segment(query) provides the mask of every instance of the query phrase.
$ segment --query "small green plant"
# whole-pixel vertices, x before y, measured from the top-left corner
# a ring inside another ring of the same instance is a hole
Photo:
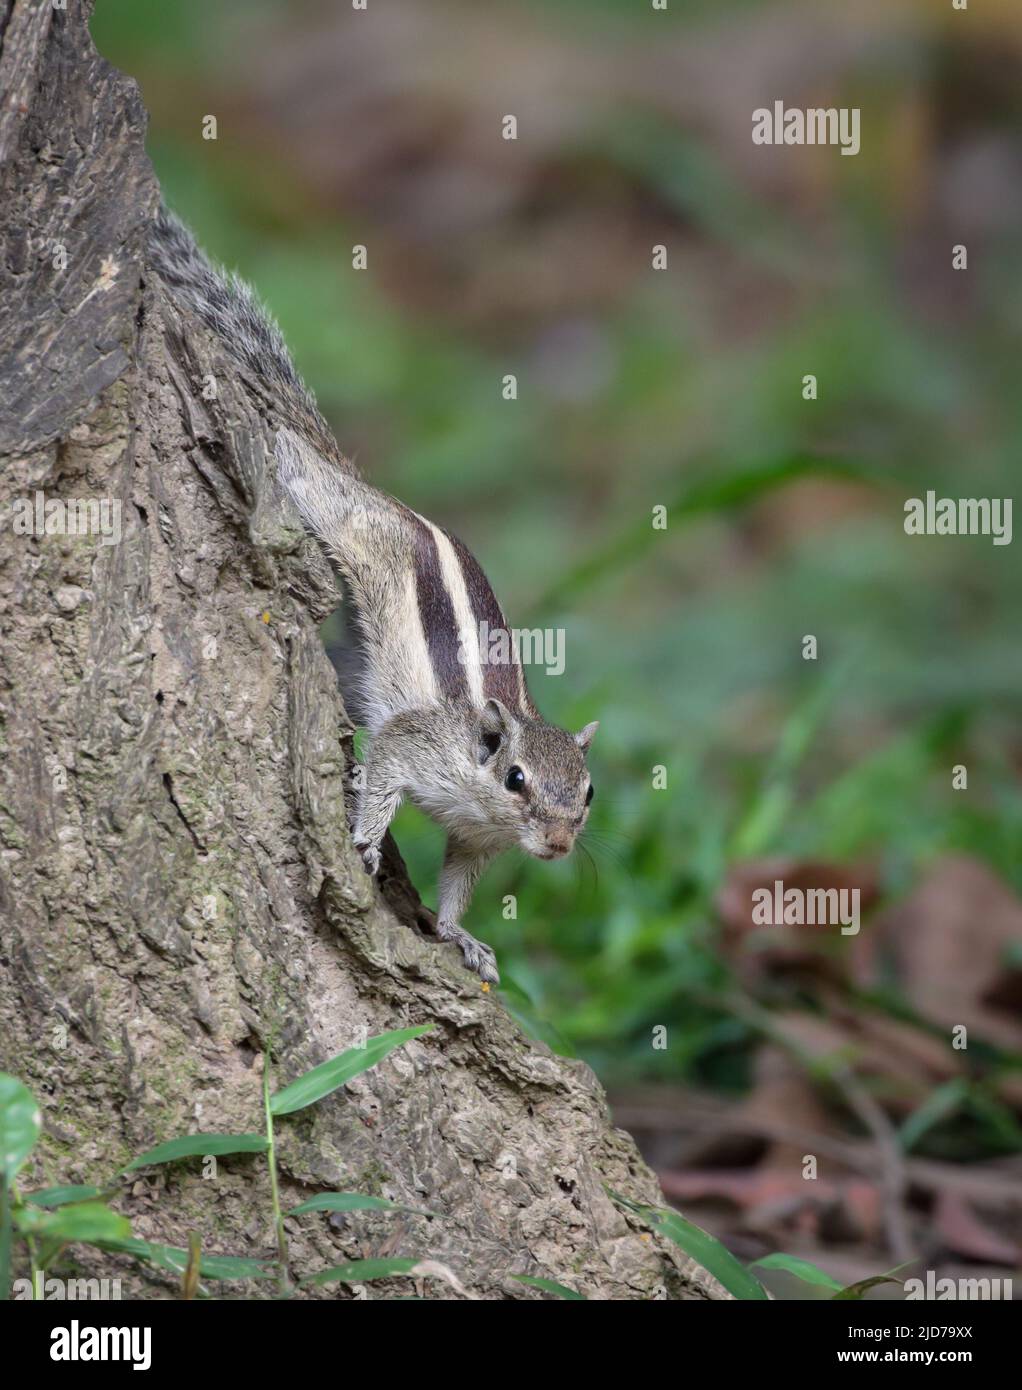
[[[40,1277],[70,1243],[86,1243],[103,1250],[126,1253],[181,1277],[183,1297],[190,1298],[202,1289],[200,1278],[220,1280],[276,1278],[281,1296],[293,1293],[283,1209],[280,1201],[274,1121],[320,1101],[360,1074],[378,1064],[392,1050],[433,1030],[430,1024],[392,1031],[369,1038],[364,1046],[351,1048],[314,1068],[279,1091],[271,1092],[269,1057],[263,1058],[263,1133],[197,1133],[166,1141],[132,1159],[106,1189],[88,1186],[53,1187],[21,1195],[15,1181],[35,1145],[41,1129],[41,1112],[31,1092],[16,1078],[0,1072],[0,1300],[10,1297],[12,1248],[15,1238],[26,1243],[34,1298]],[[198,1236],[192,1232],[188,1250],[142,1240],[133,1235],[129,1221],[106,1205],[119,1191],[119,1179],[142,1168],[199,1156],[239,1154],[265,1153],[278,1255],[276,1261],[201,1254]],[[299,1282],[303,1285],[357,1281],[411,1274],[457,1282],[447,1269],[431,1261],[407,1258],[361,1260],[320,1271]],[[296,1207],[287,1215],[296,1216],[318,1211],[409,1210],[379,1197],[347,1192],[321,1193]]]
[[[608,1194],[621,1206],[670,1239],[685,1254],[699,1263],[738,1301],[767,1300],[770,1296],[752,1271],[756,1269],[781,1269],[810,1286],[828,1289],[833,1300],[859,1301],[870,1287],[886,1283],[901,1283],[897,1276],[906,1265],[845,1287],[809,1261],[779,1252],[759,1259],[746,1267],[716,1238],[674,1210],[636,1203],[608,1188]]]
[[[0,1072],[0,1301],[9,1299],[12,1249],[15,1237],[24,1241],[27,1247],[34,1295],[40,1276],[70,1242],[98,1244],[105,1239],[119,1240],[131,1236],[128,1220],[109,1209],[96,1189],[72,1187],[46,1190],[23,1199],[16,1182],[17,1176],[29,1157],[41,1131],[41,1113],[32,1093],[14,1077]]]

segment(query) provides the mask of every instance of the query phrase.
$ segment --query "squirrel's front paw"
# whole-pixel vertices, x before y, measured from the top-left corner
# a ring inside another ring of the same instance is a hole
[[[462,952],[466,967],[479,975],[482,980],[499,985],[499,974],[497,969],[495,955],[491,948],[475,939],[466,931],[455,924],[439,921],[436,930],[439,938],[457,945]]]
[[[371,876],[377,875],[381,861],[381,853],[378,847],[364,842],[356,842],[355,847],[360,854],[367,873]]]

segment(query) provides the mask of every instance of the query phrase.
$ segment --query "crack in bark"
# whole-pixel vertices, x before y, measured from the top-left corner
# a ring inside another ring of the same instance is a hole
[[[186,828],[194,846],[200,855],[206,856],[209,852],[199,838],[180,805],[174,792],[172,777],[169,772],[165,772],[162,777],[163,783],[170,801],[181,822]],[[163,703],[163,691],[158,691],[155,697],[158,703]]]

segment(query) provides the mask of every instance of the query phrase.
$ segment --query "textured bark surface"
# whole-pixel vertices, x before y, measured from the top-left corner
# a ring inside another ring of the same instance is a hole
[[[429,921],[392,850],[380,885],[366,878],[348,839],[344,801],[350,730],[316,626],[337,601],[329,570],[272,483],[274,402],[227,363],[207,331],[171,303],[145,267],[145,238],[159,195],[143,146],[144,114],[135,86],[94,54],[83,7],[0,0],[0,203],[4,225],[0,335],[0,621],[3,631],[0,815],[0,1067],[23,1078],[42,1102],[46,1129],[31,1180],[100,1182],[146,1146],[193,1131],[260,1129],[261,1054],[271,1047],[281,1083],[370,1033],[430,1021],[436,1028],[319,1105],[279,1125],[285,1206],[335,1187],[380,1193],[439,1217],[356,1214],[332,1224],[322,1215],[289,1221],[293,1274],[380,1252],[429,1256],[447,1262],[475,1297],[538,1297],[507,1278],[512,1272],[546,1275],[603,1298],[717,1296],[711,1280],[629,1222],[603,1193],[604,1182],[641,1201],[661,1198],[630,1137],[613,1128],[593,1073],[525,1037],[494,995],[419,927]],[[222,1159],[216,1177],[203,1181],[195,1161],[141,1177],[118,1202],[139,1235],[181,1245],[195,1229],[208,1253],[273,1255],[268,1186],[261,1159]],[[41,490],[47,499],[108,498],[121,502],[121,538],[14,534],[12,504]],[[122,1279],[126,1296],[172,1295],[171,1277],[77,1247],[78,1268]],[[407,1290],[407,1283],[370,1285],[369,1298]],[[427,1281],[425,1297],[452,1296],[445,1285]]]

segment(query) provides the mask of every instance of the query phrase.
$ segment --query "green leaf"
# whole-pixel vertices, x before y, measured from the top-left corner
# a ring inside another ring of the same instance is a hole
[[[16,1077],[0,1072],[0,1172],[9,1182],[13,1181],[34,1146],[41,1129],[41,1114],[34,1096]]]
[[[333,1282],[347,1282],[354,1283],[375,1279],[410,1274],[421,1263],[419,1259],[411,1258],[380,1258],[362,1260],[330,1267],[300,1282],[302,1286],[313,1285],[321,1285]]]
[[[586,1296],[555,1281],[543,1278],[523,1275],[512,1275],[511,1278],[518,1282],[554,1295],[564,1300],[577,1301],[587,1301]]]
[[[969,1082],[963,1078],[955,1078],[937,1086],[917,1108],[907,1116],[898,1131],[898,1140],[904,1152],[909,1153],[926,1133],[958,1110],[969,1098]]]
[[[783,1270],[811,1285],[828,1288],[833,1291],[841,1291],[843,1285],[813,1264],[797,1257],[778,1252],[754,1261],[749,1267],[750,1271],[757,1268]]]
[[[103,1190],[97,1187],[68,1185],[51,1187],[27,1194],[25,1198],[26,1203],[43,1208],[56,1208],[67,1204],[92,1200],[100,1197]]]
[[[862,478],[862,470],[843,461],[809,455],[790,455],[747,467],[737,472],[725,472],[719,458],[707,457],[697,466],[686,467],[683,482],[677,494],[666,501],[672,527],[684,519],[712,516],[754,503],[761,497],[805,477]],[[619,570],[638,561],[658,542],[645,514],[598,548],[589,549],[582,560],[565,572],[534,603],[530,611],[534,618],[555,608],[561,609],[589,588],[608,583]]]
[[[183,1275],[189,1264],[189,1252],[183,1249],[149,1242],[135,1238],[97,1242],[105,1249],[130,1254],[146,1260],[174,1274]],[[225,1256],[202,1255],[198,1269],[201,1277],[224,1280],[268,1278],[275,1276],[275,1270],[265,1261]]]
[[[368,1039],[366,1046],[349,1049],[306,1073],[271,1097],[270,1108],[273,1115],[285,1115],[313,1104],[379,1062],[392,1050],[408,1041],[433,1031],[433,1024],[428,1024],[389,1032]]]
[[[349,1192],[334,1192],[320,1194],[304,1202],[290,1211],[289,1215],[294,1216],[310,1212],[321,1211],[342,1212],[360,1210],[383,1210],[411,1212],[415,1214],[431,1216],[436,1214],[403,1206],[381,1198]]]
[[[912,1260],[896,1267],[886,1273],[859,1281],[842,1289],[834,1295],[834,1301],[858,1301],[869,1288],[886,1283],[893,1283],[901,1285],[903,1281],[896,1276],[916,1262]]]
[[[141,1154],[120,1170],[123,1174],[148,1165],[170,1162],[189,1157],[212,1155],[219,1156],[237,1153],[252,1153],[265,1152],[268,1146],[266,1137],[259,1134],[232,1134],[199,1133],[164,1142]]]
[[[131,1227],[128,1220],[101,1203],[86,1202],[66,1205],[53,1210],[42,1210],[27,1206],[17,1209],[14,1215],[15,1226],[24,1234],[65,1243],[79,1242],[95,1243],[131,1238]]]
[[[767,1300],[768,1296],[762,1285],[752,1276],[720,1241],[673,1210],[635,1203],[608,1188],[609,1195],[622,1206],[640,1216],[657,1230],[666,1236],[687,1255],[694,1259],[738,1300]]]

